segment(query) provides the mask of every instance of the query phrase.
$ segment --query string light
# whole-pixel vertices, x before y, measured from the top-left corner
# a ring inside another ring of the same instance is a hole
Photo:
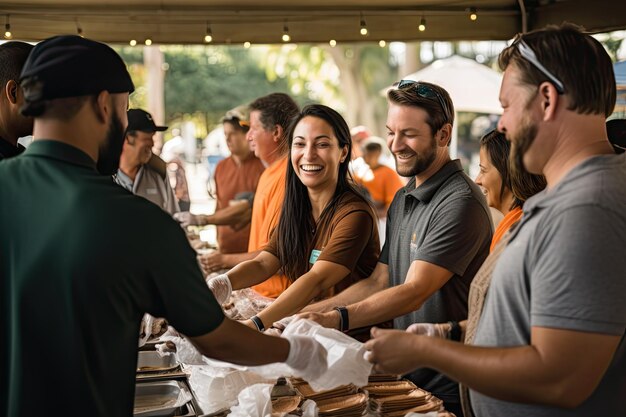
[[[209,21],[208,23],[207,21],[205,36],[204,37],[204,41],[207,43],[211,43],[213,39],[212,34],[212,32]]]
[[[129,46],[135,46],[137,45],[137,41],[135,39],[131,39],[133,40],[130,40],[129,44],[131,45]]]
[[[251,43],[248,41],[247,40],[244,44],[244,48],[248,49],[249,48],[251,47]]]
[[[149,38],[147,38],[144,43],[145,43],[146,46],[148,46],[152,45],[152,40]]]
[[[77,33],[80,37],[84,37],[83,34],[83,30],[79,22],[78,23],[78,19],[76,19],[76,29]]]
[[[9,17],[11,16],[7,14],[6,16],[6,20],[4,37],[7,39],[11,39],[12,37],[11,27],[9,21]]]
[[[329,42],[329,43],[331,47],[335,47],[337,45],[337,41],[333,39],[332,38]]]
[[[360,34],[363,36],[367,36],[368,32],[368,31],[365,20],[362,13],[361,12],[360,19]]]
[[[477,12],[476,8],[472,8],[474,7],[470,8],[469,9],[469,16],[470,20],[475,21],[477,20]]]
[[[386,45],[386,41],[384,40],[380,40],[379,42],[379,46],[382,48],[384,48]]]
[[[420,21],[420,23],[418,27],[419,31],[423,32],[424,31],[426,30],[426,20],[423,16]]]
[[[288,42],[292,39],[291,38],[289,34],[289,29],[287,24],[287,20],[285,20],[283,30],[282,41],[284,42]]]

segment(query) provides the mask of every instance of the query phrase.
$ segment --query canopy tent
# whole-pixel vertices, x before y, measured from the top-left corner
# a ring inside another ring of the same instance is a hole
[[[493,70],[488,67],[470,59],[458,56],[451,57],[435,61],[428,66],[414,73],[404,76],[403,79],[429,82],[442,86],[450,94],[455,110],[455,120],[457,120],[456,113],[461,112],[468,112],[494,114],[502,114],[502,109],[498,99],[502,76],[499,72]],[[456,158],[458,142],[457,123],[453,128],[450,152],[452,156]],[[384,95],[388,89],[384,89]]]
[[[626,2],[611,0],[464,0],[450,1],[420,0],[245,0],[7,0],[0,3],[0,24],[10,25],[10,31],[14,39],[37,41],[57,34],[80,33],[90,38],[110,43],[127,43],[131,40],[141,43],[148,39],[155,43],[186,44],[201,44],[210,31],[213,43],[225,44],[256,43],[282,43],[281,37],[287,32],[292,42],[328,43],[332,39],[338,42],[449,40],[508,40],[518,32],[569,21],[585,26],[590,32],[603,32],[626,27]],[[362,36],[359,32],[362,27],[368,28],[368,36]],[[425,26],[424,32],[417,29],[422,19]],[[476,13],[476,20],[469,19],[472,12]]]

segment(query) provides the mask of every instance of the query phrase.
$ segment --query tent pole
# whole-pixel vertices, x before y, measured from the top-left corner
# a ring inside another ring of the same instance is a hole
[[[522,33],[526,33],[528,30],[527,14],[526,9],[524,2],[524,0],[518,0],[518,5],[519,3],[521,13],[522,21]]]

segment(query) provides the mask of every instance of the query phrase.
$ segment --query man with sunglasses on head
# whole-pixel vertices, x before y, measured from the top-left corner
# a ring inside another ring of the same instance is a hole
[[[472,346],[463,345],[445,340],[378,330],[367,347],[371,351],[370,358],[378,371],[397,372],[417,366],[433,367],[469,387],[472,408],[476,416],[626,416],[626,342],[626,290],[624,244],[626,240],[626,154],[617,155],[607,137],[605,119],[612,113],[617,97],[612,63],[602,44],[573,25],[558,26],[552,26],[517,37],[514,43],[500,54],[499,63],[504,72],[500,98],[504,111],[497,128],[512,142],[512,168],[546,176],[547,188],[525,202],[523,217],[511,236],[496,265]]]
[[[470,283],[488,253],[492,230],[490,214],[484,197],[477,185],[464,173],[459,160],[451,160],[449,151],[454,113],[452,101],[446,90],[434,84],[404,80],[388,93],[389,108],[387,121],[388,145],[394,155],[398,174],[410,178],[408,184],[397,192],[388,211],[386,239],[377,267],[369,278],[354,285],[332,298],[309,307],[308,311],[327,311],[303,315],[327,326],[345,330],[371,325],[393,319],[395,329],[405,329],[414,322],[443,322],[463,320],[467,314],[467,302]],[[404,369],[409,379],[444,400],[446,408],[460,416],[458,387],[455,382],[430,369],[419,369]],[[454,335],[457,339],[460,335],[455,326]]]

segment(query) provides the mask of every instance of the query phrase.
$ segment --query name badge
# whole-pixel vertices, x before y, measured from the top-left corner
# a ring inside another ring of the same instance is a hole
[[[320,250],[317,250],[313,249],[310,255],[309,262],[310,264],[314,264],[320,256],[321,252]]]

